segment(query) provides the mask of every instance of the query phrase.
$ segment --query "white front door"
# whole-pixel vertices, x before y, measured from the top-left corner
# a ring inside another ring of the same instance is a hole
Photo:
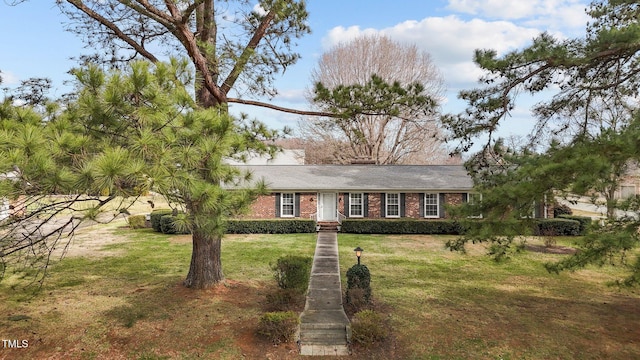
[[[337,221],[337,193],[319,193],[318,210],[318,221]]]

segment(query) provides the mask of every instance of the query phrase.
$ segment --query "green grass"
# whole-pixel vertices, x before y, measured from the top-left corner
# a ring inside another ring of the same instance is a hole
[[[396,236],[392,237],[340,234],[341,273],[345,272],[356,260],[352,250],[358,245],[365,249],[361,260],[371,271],[373,293],[377,301],[391,307],[390,316],[401,346],[409,351],[405,356],[417,359],[485,358],[496,359],[548,359],[590,359],[639,357],[640,346],[626,347],[637,332],[631,324],[640,320],[640,298],[636,292],[606,286],[607,282],[621,276],[621,268],[591,268],[571,273],[551,274],[544,269],[543,263],[557,260],[564,256],[529,252],[518,254],[499,264],[487,256],[482,246],[472,246],[468,254],[452,253],[444,247],[445,237]],[[590,337],[601,339],[603,328],[612,336],[600,341],[600,346],[587,346]],[[558,244],[568,245],[576,239],[559,238]],[[618,330],[628,331],[619,337],[612,334]],[[621,304],[625,310],[616,310],[615,304]],[[625,325],[618,323],[623,316]]]
[[[275,348],[255,335],[266,295],[276,286],[270,266],[282,255],[313,256],[316,234],[271,235],[234,235],[225,237],[222,244],[222,259],[226,285],[212,290],[194,291],[182,287],[190,259],[190,236],[164,235],[148,230],[131,230],[112,227],[109,232],[113,238],[123,240],[94,251],[96,256],[70,257],[51,265],[49,279],[37,295],[20,289],[20,280],[14,278],[0,284],[0,324],[4,337],[30,339],[29,349],[0,354],[12,358],[68,357],[73,358],[189,359],[196,358],[235,359],[241,357],[250,358],[297,359],[294,343]],[[590,268],[572,273],[550,274],[541,265],[566,255],[524,252],[498,264],[486,255],[483,246],[473,245],[466,254],[447,251],[444,246],[448,236],[387,236],[340,234],[338,243],[342,275],[357,261],[353,249],[358,246],[365,248],[361,260],[371,270],[373,294],[376,307],[391,324],[392,341],[368,352],[354,353],[349,359],[389,358],[404,359],[617,359],[640,358],[640,329],[640,296],[636,290],[619,289],[605,284],[625,275],[620,267]],[[558,238],[558,245],[570,246],[574,238]]]

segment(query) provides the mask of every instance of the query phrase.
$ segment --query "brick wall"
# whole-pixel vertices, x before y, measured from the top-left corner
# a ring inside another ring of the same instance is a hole
[[[276,197],[274,193],[269,195],[261,196],[251,205],[250,212],[242,218],[247,218],[264,219],[275,218],[276,210],[275,212]],[[304,219],[308,219],[317,212],[317,193],[299,193],[300,199],[300,218]],[[420,193],[405,193],[405,217],[419,219],[420,218]],[[368,217],[373,219],[382,218],[381,211],[381,193],[368,193]],[[458,205],[462,203],[464,198],[464,193],[446,193],[444,197],[446,205]],[[345,209],[345,194],[341,192],[338,196],[338,210],[345,215],[348,214],[348,209]],[[447,217],[445,212],[445,218]]]
[[[381,218],[381,194],[379,193],[369,193],[368,196],[368,212],[369,218]]]
[[[405,217],[412,218],[416,218],[416,219],[420,218],[420,193],[405,193]]]
[[[242,218],[263,219],[268,219],[276,217],[275,206],[275,194],[268,194],[270,195],[259,196],[257,200],[253,202],[248,213]]]
[[[300,193],[300,218],[305,219],[309,219],[313,214],[317,213],[317,193]]]

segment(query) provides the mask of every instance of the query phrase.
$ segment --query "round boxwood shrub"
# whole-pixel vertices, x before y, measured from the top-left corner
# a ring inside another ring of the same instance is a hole
[[[370,272],[366,265],[356,264],[349,269],[346,274],[347,276],[347,282],[346,299],[347,303],[354,305],[362,305],[369,304],[371,300],[371,288],[370,284],[371,278]]]
[[[303,293],[307,290],[309,282],[312,263],[313,258],[293,255],[289,255],[278,259],[276,264],[272,265],[272,269],[274,272],[274,277],[281,289],[291,289]]]

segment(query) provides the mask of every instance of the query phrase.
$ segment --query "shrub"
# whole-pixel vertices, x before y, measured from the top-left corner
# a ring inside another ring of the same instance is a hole
[[[312,262],[312,258],[292,255],[289,255],[278,259],[276,264],[271,266],[274,273],[274,277],[281,289],[291,289],[303,293],[307,290],[309,282]]]
[[[534,234],[538,236],[576,236],[580,235],[580,230],[581,226],[579,221],[567,219],[559,218],[557,219],[540,219],[535,222],[534,227]]]
[[[558,218],[577,221],[580,223],[579,234],[580,235],[585,235],[589,227],[591,226],[592,220],[590,217],[581,216],[567,215],[562,215]]]
[[[371,278],[369,270],[366,265],[358,265],[358,264],[351,267],[346,273],[347,279],[346,302],[356,307],[363,306],[370,303],[371,299],[371,289],[370,282]]]
[[[385,322],[379,314],[372,310],[364,310],[355,314],[354,318],[351,324],[351,329],[352,331],[351,338],[353,342],[365,346],[369,346],[385,340],[388,335],[388,327]]]
[[[187,234],[190,232],[186,231],[181,231],[176,227],[175,222],[177,218],[177,216],[171,215],[163,215],[161,218],[160,224],[161,232],[165,234]]]
[[[150,220],[152,229],[157,232],[161,232],[161,220],[162,216],[171,214],[174,212],[170,209],[159,209],[152,211],[150,214]]]
[[[284,312],[269,312],[262,315],[258,328],[258,333],[264,336],[275,344],[289,342],[293,340],[299,323],[299,318],[293,311],[288,311]]]
[[[237,220],[228,220],[226,224],[226,233],[237,234],[273,234],[296,233],[311,233],[315,232],[315,223],[313,220],[293,219],[281,219],[275,220],[271,219],[267,220]]]
[[[342,223],[341,231],[345,233],[376,234],[435,234],[458,235],[462,233],[462,227],[457,221],[451,220],[428,220],[406,219],[365,219],[361,220],[349,219],[345,219]]]
[[[554,218],[558,218],[562,215],[572,215],[573,213],[570,207],[564,204],[555,204],[553,209],[554,213]]]
[[[144,215],[132,215],[127,218],[127,220],[130,228],[133,229],[139,229],[144,228],[146,227],[145,222],[146,224],[146,216]]]

